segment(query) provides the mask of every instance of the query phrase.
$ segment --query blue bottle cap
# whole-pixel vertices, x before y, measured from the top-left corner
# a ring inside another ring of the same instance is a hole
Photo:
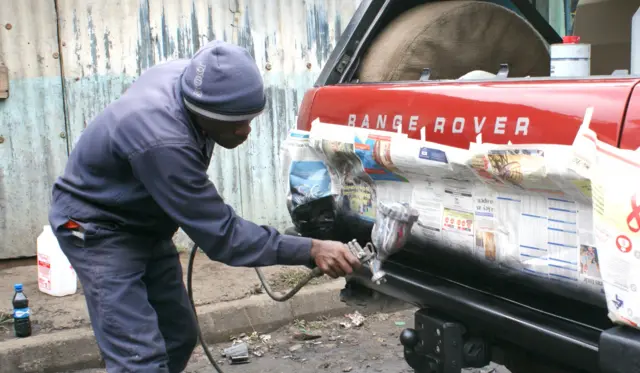
[[[21,284],[15,284],[14,287],[15,291],[20,292],[23,290],[23,285]]]

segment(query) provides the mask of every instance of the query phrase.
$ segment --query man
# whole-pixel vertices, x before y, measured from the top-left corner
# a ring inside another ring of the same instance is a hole
[[[49,219],[63,251],[76,271],[83,287],[94,332],[109,373],[132,372],[174,373],[184,369],[196,343],[197,337],[195,318],[184,287],[182,270],[172,236],[180,226],[211,259],[235,266],[316,265],[333,278],[348,274],[360,264],[342,243],[281,235],[274,229],[249,222],[236,215],[231,207],[225,204],[206,174],[215,143],[230,150],[246,141],[251,130],[250,122],[263,111],[266,103],[261,75],[247,50],[216,40],[199,50],[192,59],[169,62],[150,68],[117,100],[108,106],[85,130],[71,153],[64,174],[55,182]]]

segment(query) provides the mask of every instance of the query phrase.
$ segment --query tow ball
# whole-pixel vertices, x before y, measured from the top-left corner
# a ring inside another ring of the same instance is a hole
[[[431,310],[422,309],[415,313],[415,329],[409,328],[404,330],[400,336],[400,341],[404,348],[404,356],[407,363],[418,373],[461,373],[463,368],[481,368],[491,363],[490,348],[485,339],[470,336],[465,327],[461,324],[450,320],[446,317]]]

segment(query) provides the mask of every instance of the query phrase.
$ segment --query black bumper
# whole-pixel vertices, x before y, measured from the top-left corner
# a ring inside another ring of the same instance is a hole
[[[369,273],[361,273],[348,279],[392,297],[417,305],[418,307],[436,310],[459,322],[467,328],[498,343],[506,343],[518,347],[539,358],[554,362],[570,369],[596,373],[625,373],[640,372],[640,332],[624,327],[603,328],[576,321],[453,281],[391,262],[386,264],[384,268],[388,275],[386,284],[378,285],[371,283]],[[584,307],[574,302],[573,307]]]
[[[640,373],[640,331],[626,327],[616,326],[607,318],[606,303],[584,297],[583,302],[577,297],[570,298],[550,291],[548,287],[498,275],[495,271],[484,269],[472,262],[465,262],[464,257],[447,255],[452,251],[441,248],[409,245],[404,250],[390,258],[382,267],[387,274],[387,282],[379,286],[370,281],[371,274],[365,270],[348,278],[348,282],[353,282],[396,299],[413,304],[422,309],[431,309],[456,321],[475,334],[501,345],[515,346],[540,360],[551,362],[572,370],[597,373]],[[332,238],[343,240],[359,237],[362,244],[367,241],[372,227],[345,222]],[[295,229],[287,229],[287,234],[298,235]]]

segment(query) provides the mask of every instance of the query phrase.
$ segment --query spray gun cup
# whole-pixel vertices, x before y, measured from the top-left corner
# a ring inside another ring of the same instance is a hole
[[[410,234],[413,225],[418,219],[419,215],[418,211],[413,208],[408,204],[404,203],[392,203],[378,202],[376,218],[372,233],[372,242],[368,244],[370,251],[375,252],[375,257],[368,262],[372,275],[371,281],[379,285],[386,282],[386,272],[381,269],[383,262],[389,257],[402,249],[405,245]]]
[[[376,215],[376,222],[374,225],[372,233],[372,243],[377,254],[377,258],[382,261],[390,256],[404,247],[409,236],[413,225],[417,220],[419,216],[418,211],[413,208],[408,204],[404,203],[389,203],[379,202]]]

